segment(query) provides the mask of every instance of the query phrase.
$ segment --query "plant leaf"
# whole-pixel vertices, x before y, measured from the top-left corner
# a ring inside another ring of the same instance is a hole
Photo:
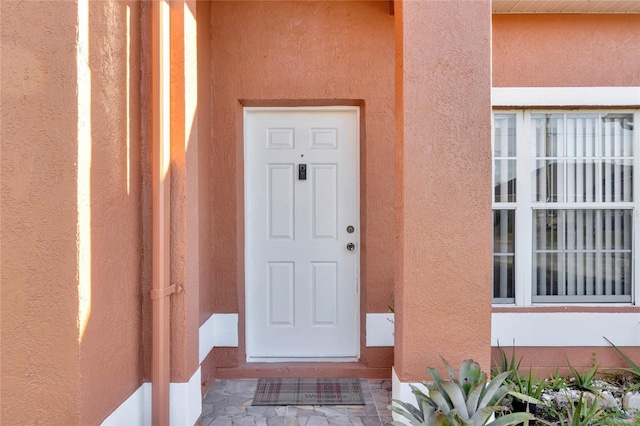
[[[410,384],[410,386],[415,397],[417,402],[420,403],[420,401],[427,401],[429,404],[434,405],[433,401],[430,399],[428,395],[424,393],[421,389],[414,385]]]
[[[506,393],[524,402],[526,402],[532,404],[544,405],[545,403],[542,401],[533,397],[516,391],[511,390]]]
[[[444,381],[438,371],[432,368],[427,369],[434,379],[434,382],[431,383],[432,386],[426,386],[430,391],[434,388],[440,391],[443,395],[446,400],[449,407],[452,407],[453,405],[451,401],[445,391],[442,387],[442,384]]]
[[[529,413],[509,413],[511,414],[504,415],[489,423],[487,426],[502,426],[515,425],[522,424],[531,420],[535,420],[535,417]]]
[[[448,416],[442,413],[436,413],[435,416],[434,420],[434,424],[438,426],[453,426]]]
[[[468,412],[470,416],[474,415],[478,408],[478,403],[484,389],[484,383],[480,384],[476,384],[469,392],[467,396],[467,404],[466,402]]]
[[[627,355],[607,338],[603,336],[603,337],[607,342],[613,346],[613,347],[618,353],[631,367],[631,369],[624,369],[624,371],[630,372],[635,374],[636,376],[640,377],[640,366],[636,365]]]
[[[505,408],[501,407],[482,407],[471,417],[472,424],[475,426],[481,426],[485,425],[490,418],[493,413],[497,411],[501,411]]]
[[[469,413],[467,409],[466,400],[464,392],[456,383],[450,382],[443,382],[442,386],[448,394],[451,401],[453,405],[452,408],[456,410],[460,415],[463,419],[469,419]]]
[[[444,394],[437,390],[430,391],[430,397],[438,410],[446,414],[454,407],[444,396]],[[449,383],[451,382],[446,382]]]
[[[476,362],[470,359],[463,361],[460,368],[459,379],[463,392],[467,395],[472,387],[481,379],[483,374],[481,371],[480,365]]]
[[[451,379],[456,380],[457,378],[455,372],[449,363],[442,357],[441,358],[442,360],[445,365],[447,371]]]
[[[406,403],[402,401],[394,399],[392,402],[399,405],[399,407],[392,404],[388,406],[390,410],[407,418],[411,423],[416,424],[420,424],[424,421],[424,417],[420,410],[411,404]]]
[[[494,398],[500,389],[504,381],[509,374],[509,372],[503,372],[492,379],[488,386],[485,389],[481,397],[480,403],[478,405],[479,409],[480,408],[487,406]],[[509,389],[507,387],[507,392]]]
[[[470,362],[464,376],[463,376],[461,371],[460,379],[462,384],[465,395],[468,395],[470,390],[480,382],[485,383],[486,381],[486,374],[482,372],[479,364],[469,359]]]

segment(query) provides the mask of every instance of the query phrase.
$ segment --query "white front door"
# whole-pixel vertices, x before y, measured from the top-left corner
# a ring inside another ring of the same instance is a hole
[[[359,354],[359,298],[358,279],[359,225],[358,196],[359,109],[355,107],[306,107],[302,108],[244,108],[245,192],[245,231],[246,339],[248,361],[264,361],[355,360]]]

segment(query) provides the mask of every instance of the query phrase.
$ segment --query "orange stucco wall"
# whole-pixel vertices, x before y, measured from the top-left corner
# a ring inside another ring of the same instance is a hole
[[[78,290],[76,238],[77,112],[75,50],[77,12],[74,3],[1,2],[1,91],[2,113],[1,138],[2,142],[1,171],[1,343],[1,424],[31,424],[78,423],[80,409],[79,392]]]
[[[491,180],[490,124],[491,120],[491,21],[489,0],[460,2],[396,2],[396,105],[398,117],[396,139],[396,283],[395,348],[394,369],[401,381],[415,381],[427,378],[426,367],[442,368],[441,355],[454,366],[470,356],[486,369],[490,367],[491,245],[490,225],[491,203],[488,190]]]
[[[354,100],[363,104],[362,117],[366,123],[361,142],[362,285],[364,298],[363,312],[386,312],[392,296],[393,252],[393,131],[394,127],[393,52],[393,18],[388,11],[388,2],[366,2],[244,2],[215,2],[211,3],[212,41],[212,172],[211,201],[212,205],[213,299],[205,302],[212,304],[216,312],[240,312],[241,353],[244,309],[243,218],[243,169],[242,110],[239,100],[320,100],[330,104],[332,99]]]
[[[493,87],[575,86],[640,86],[640,15],[493,15]]]
[[[141,213],[142,249],[144,254],[141,264],[141,284],[142,298],[140,310],[142,314],[142,345],[141,349],[142,355],[143,377],[146,382],[151,381],[152,333],[152,314],[149,293],[152,287],[152,252],[153,248],[152,199],[152,122],[151,99],[152,83],[150,77],[140,79],[141,139],[141,201],[140,205]],[[151,2],[140,2],[140,72],[141,76],[151,76]]]
[[[97,424],[131,394],[142,383],[142,313],[141,264],[142,260],[140,136],[140,22],[139,3],[115,1],[91,2],[88,10],[90,82],[82,83],[90,86],[90,135],[91,141],[80,141],[91,146],[90,199],[91,231],[91,275],[90,314],[84,331],[80,335],[81,384],[80,389],[80,424]]]
[[[141,384],[141,287],[140,134],[139,6],[137,2],[103,1],[81,8],[78,3],[2,2],[2,404],[1,424],[98,424]]]
[[[214,267],[212,256],[212,222],[211,218],[212,206],[211,180],[212,168],[212,133],[211,108],[213,101],[211,94],[211,48],[210,1],[198,1],[196,9],[198,24],[197,29],[198,71],[198,136],[199,154],[198,158],[199,188],[199,211],[200,219],[199,224],[200,276],[199,299],[200,307],[199,320],[201,325],[207,320],[214,311],[214,287],[212,283],[211,274]]]
[[[196,6],[195,0],[185,0],[171,2],[170,13],[171,43],[170,48],[171,110],[170,114],[171,156],[170,257],[171,261],[170,283],[181,285],[184,290],[171,298],[171,322],[170,326],[171,342],[170,376],[172,382],[187,382],[198,367],[198,334],[200,323],[200,306],[199,302],[200,270],[202,263],[200,259],[200,240],[199,176],[200,150],[198,134],[198,96]]]
[[[531,347],[521,347],[515,347],[516,361],[520,361],[520,371],[527,374],[530,368],[539,377],[548,377],[556,374],[565,375],[570,375],[569,363],[579,371],[586,371],[596,364],[600,364],[600,371],[605,374],[610,374],[617,368],[627,368],[629,364],[611,347]],[[640,347],[619,347],[623,352],[633,360],[640,359]],[[500,348],[494,347],[492,351],[493,366],[500,366],[501,359]],[[511,359],[513,347],[503,347],[506,356]]]

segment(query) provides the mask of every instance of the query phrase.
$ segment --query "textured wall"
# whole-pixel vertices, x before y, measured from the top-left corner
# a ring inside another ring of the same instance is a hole
[[[140,180],[139,23],[138,4],[119,1],[64,3],[2,1],[2,405],[2,424],[97,424],[141,384],[141,277]]]
[[[198,105],[196,4],[195,0],[180,0],[171,3],[170,12],[171,41],[170,46],[171,96],[171,212],[170,241],[171,283],[181,285],[185,291],[171,297],[171,382],[187,382],[198,367],[198,343],[200,320],[199,288],[201,264],[199,246],[200,235],[199,230],[200,219],[199,198],[199,166],[200,162],[197,113]]]
[[[207,1],[198,1],[197,6],[198,32],[197,36],[198,60],[198,133],[199,154],[198,159],[199,184],[200,240],[200,285],[199,292],[200,314],[200,326],[204,323],[214,311],[214,288],[212,284],[211,275],[214,268],[212,254],[211,214],[212,210],[211,192],[212,158],[212,135],[211,108],[213,101],[211,94],[212,81],[211,76],[211,3]]]
[[[242,110],[238,99],[290,100],[295,99],[320,100],[343,99],[364,100],[363,119],[366,123],[361,142],[361,184],[363,293],[365,297],[363,312],[385,312],[391,300],[393,265],[393,134],[394,123],[393,58],[393,17],[389,15],[387,2],[266,2],[215,2],[211,4],[212,28],[213,139],[212,158],[212,188],[213,300],[208,300],[216,312],[239,312],[242,320],[244,303],[243,224],[243,189]]]
[[[575,86],[640,86],[640,15],[494,15],[493,20],[493,87]]]
[[[397,257],[396,261],[395,370],[402,381],[415,381],[426,378],[426,366],[442,368],[441,355],[454,365],[471,356],[487,370],[490,366],[491,247],[491,201],[489,195],[491,180],[491,107],[490,100],[491,78],[491,39],[490,0],[459,2],[396,2],[396,94],[397,98],[396,179]]]
[[[548,377],[556,374],[567,375],[571,373],[568,367],[567,360],[579,371],[586,371],[599,362],[602,371],[608,369],[614,369],[618,367],[628,367],[626,361],[611,347],[530,347],[516,346],[515,353],[518,360],[522,359],[520,363],[522,373],[527,373],[530,367],[538,377]],[[640,360],[640,347],[620,347],[623,352],[633,360]],[[500,362],[501,357],[499,348],[493,347],[492,352],[493,366]],[[509,358],[513,352],[511,345],[502,347]]]
[[[75,3],[23,2],[2,1],[1,6],[1,138],[2,142],[1,169],[1,301],[2,399],[0,424],[75,424],[79,418],[79,391],[78,290],[76,235],[77,118],[75,48],[77,12]]]
[[[90,215],[90,261],[91,281],[88,318],[80,336],[81,385],[80,394],[82,424],[97,424],[131,394],[142,383],[142,359],[141,264],[142,260],[140,134],[140,3],[111,0],[89,2],[88,15],[88,47],[90,79],[78,84],[90,89],[88,102],[90,113],[80,113],[87,121],[89,140],[80,140],[83,147],[90,146],[90,204],[85,206]]]

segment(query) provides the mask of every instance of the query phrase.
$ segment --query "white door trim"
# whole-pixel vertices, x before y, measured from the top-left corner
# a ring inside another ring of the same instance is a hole
[[[245,239],[244,243],[245,269],[245,337],[247,362],[285,362],[296,361],[300,362],[331,361],[335,362],[356,361],[360,358],[360,320],[361,311],[360,272],[360,245],[362,238],[360,230],[360,118],[360,106],[306,106],[304,107],[243,107],[243,128],[244,200],[244,229]],[[353,111],[356,115],[356,142],[354,159],[355,175],[355,198],[354,203],[356,211],[354,225],[357,230],[357,249],[354,254],[355,258],[355,290],[356,294],[353,309],[355,329],[354,334],[355,355],[347,357],[307,357],[303,358],[293,357],[272,357],[264,358],[251,355],[250,325],[252,324],[252,313],[250,308],[247,274],[251,248],[248,243],[248,225],[251,218],[248,201],[250,196],[248,185],[250,177],[247,165],[247,114],[261,112],[277,112],[281,113],[292,112],[318,112],[320,111]]]

